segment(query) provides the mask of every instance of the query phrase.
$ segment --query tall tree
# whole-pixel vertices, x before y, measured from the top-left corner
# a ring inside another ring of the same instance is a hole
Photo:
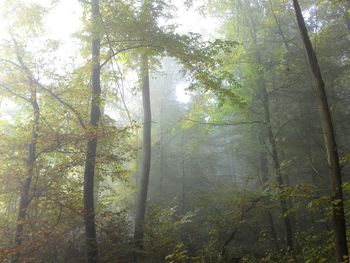
[[[311,43],[307,30],[300,6],[298,0],[293,0],[294,7],[297,21],[307,55],[308,61],[314,78],[317,85],[317,95],[320,111],[320,117],[322,125],[328,163],[330,169],[332,186],[332,194],[333,200],[332,204],[335,238],[336,258],[338,262],[349,262],[346,229],[344,210],[344,203],[342,185],[341,167],[340,166],[334,128],[324,82],[316,54]]]
[[[86,263],[93,263],[97,262],[98,253],[96,233],[95,218],[94,195],[94,183],[98,135],[98,127],[101,114],[100,109],[101,86],[100,81],[101,68],[100,63],[100,40],[99,21],[100,15],[99,0],[92,0],[91,4],[92,24],[92,75],[91,98],[90,125],[91,132],[89,132],[89,136],[87,144],[84,175],[84,217],[85,227],[86,249]]]
[[[141,59],[141,70],[142,86],[143,114],[143,132],[142,151],[143,157],[142,162],[142,166],[141,179],[138,192],[137,198],[135,220],[135,230],[134,234],[135,244],[135,248],[138,250],[135,255],[135,262],[139,262],[139,255],[141,255],[137,252],[143,250],[143,238],[144,234],[143,229],[143,224],[145,217],[146,205],[150,171],[151,159],[151,124],[152,120],[150,99],[149,80],[149,74],[148,57],[146,54],[142,54]]]
[[[31,198],[30,197],[30,190],[32,182],[33,177],[35,172],[35,167],[39,127],[40,117],[40,111],[38,102],[37,97],[37,84],[33,78],[29,70],[24,63],[22,58],[19,54],[19,48],[16,41],[14,40],[18,62],[20,66],[22,71],[26,74],[27,81],[30,92],[30,99],[27,100],[31,104],[32,110],[32,114],[33,120],[31,132],[31,138],[30,143],[28,149],[28,155],[26,163],[27,173],[24,181],[21,188],[20,199],[17,221],[15,236],[15,246],[19,249],[23,241],[24,229],[24,225],[26,218],[28,206],[30,205]],[[20,258],[20,250],[17,251],[13,262],[19,262]]]
[[[248,24],[252,25],[250,31],[251,35],[256,51],[256,61],[258,65],[257,70],[257,83],[259,87],[260,91],[260,95],[263,108],[264,124],[265,122],[266,128],[267,138],[269,142],[274,172],[275,174],[277,183],[280,188],[284,186],[285,184],[281,171],[281,163],[280,158],[277,147],[276,137],[273,130],[272,126],[271,117],[270,100],[266,84],[263,61],[262,60],[259,46],[255,22],[251,18],[249,21],[247,17]],[[290,217],[287,212],[288,212],[288,208],[287,201],[282,197],[280,197],[280,201],[281,211],[283,215],[283,218],[286,236],[286,245],[288,250],[293,250],[293,240],[292,223]],[[244,11],[244,6],[240,8]]]
[[[135,263],[138,263],[143,254],[139,253],[143,250],[143,238],[144,236],[143,225],[145,217],[149,179],[151,163],[151,134],[152,118],[150,97],[149,72],[149,59],[144,50],[141,55],[140,73],[142,90],[143,114],[143,128],[142,151],[142,163],[141,178],[137,195],[135,217],[135,227],[134,234],[135,250],[136,248],[134,259]],[[150,15],[151,1],[145,0],[143,3],[141,16],[143,17],[144,26],[145,28],[146,38],[149,37]]]
[[[271,112],[270,113],[269,99],[264,79],[262,79],[261,82],[262,101],[264,110],[264,115],[269,142],[271,147],[271,152],[273,163],[275,173],[277,181],[278,187],[283,187],[285,184],[281,173],[281,169],[280,158],[278,154],[277,147],[276,139],[272,129],[271,118],[270,116]],[[286,233],[286,241],[287,249],[293,249],[293,238],[292,225],[290,217],[287,212],[288,212],[288,208],[286,200],[281,196],[280,202]]]

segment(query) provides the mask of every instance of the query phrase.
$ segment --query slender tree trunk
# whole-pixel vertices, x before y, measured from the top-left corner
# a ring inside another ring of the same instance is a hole
[[[259,77],[258,81],[261,86],[261,97],[264,110],[264,115],[265,123],[267,131],[268,138],[271,148],[271,154],[278,186],[281,187],[284,185],[283,177],[282,177],[280,169],[280,162],[277,149],[276,141],[272,129],[270,112],[269,99],[268,95],[265,81],[264,74],[261,70],[257,70],[258,77]],[[288,250],[293,250],[293,239],[292,224],[289,216],[287,213],[288,208],[287,201],[280,197],[281,212],[282,210],[284,224],[286,231],[286,245]],[[253,20],[250,20],[248,16],[246,19],[247,23],[251,25],[251,31],[250,31],[253,42],[257,51],[256,56],[257,62],[259,66],[262,65],[262,61],[259,47],[257,38],[256,29]]]
[[[91,4],[92,6],[92,81],[92,95],[91,102],[90,123],[91,133],[88,140],[87,145],[86,157],[84,175],[84,215],[85,227],[86,249],[86,263],[96,263],[98,255],[95,220],[94,195],[94,179],[95,173],[96,155],[98,136],[97,131],[101,113],[99,105],[101,92],[100,79],[100,36],[98,28],[99,20],[99,0],[92,0]]]
[[[271,121],[270,107],[269,102],[269,98],[263,73],[258,71],[259,80],[261,88],[261,96],[264,112],[264,116],[267,134],[268,139],[271,147],[271,153],[274,169],[278,187],[283,187],[285,183],[284,182],[280,169],[280,161],[277,149],[277,146],[274,134],[273,133]],[[286,245],[288,250],[293,250],[293,236],[292,225],[290,217],[287,213],[288,211],[288,205],[286,200],[280,197],[280,202],[281,210],[283,217],[284,224],[286,232]],[[261,60],[259,51],[255,35],[254,36],[254,40],[256,47],[258,51],[257,56],[257,61],[260,66],[261,64]]]
[[[159,196],[160,200],[162,199],[163,191],[163,183],[165,175],[165,169],[164,169],[166,165],[165,161],[164,142],[164,119],[163,115],[164,107],[164,98],[163,93],[161,97],[160,114],[160,163],[160,167],[159,171],[160,175],[159,182]]]
[[[268,168],[266,154],[262,149],[260,153],[259,153],[260,171],[261,182],[264,187],[266,183],[267,183],[269,178],[268,175]],[[263,145],[262,139],[258,141]]]
[[[28,151],[28,157],[26,165],[27,169],[27,174],[25,180],[22,185],[20,196],[20,200],[15,237],[15,245],[18,250],[14,259],[13,262],[19,262],[21,256],[19,250],[24,238],[23,234],[24,230],[24,224],[28,206],[29,206],[31,200],[29,194],[32,180],[34,173],[35,164],[36,156],[36,150],[38,135],[39,125],[40,111],[39,106],[37,100],[37,91],[36,87],[34,83],[30,83],[31,95],[31,101],[33,112],[33,122],[31,140]]]
[[[265,187],[265,186],[268,181],[268,170],[267,159],[265,154],[262,150],[259,155],[260,167],[260,177],[262,186]],[[273,239],[277,250],[281,249],[280,248],[278,243],[278,239],[276,230],[274,224],[274,222],[272,214],[270,210],[268,210],[266,211],[268,218],[268,220],[270,225],[270,229],[271,235]],[[259,139],[259,140],[262,145],[262,139]]]
[[[280,161],[277,149],[277,146],[274,134],[272,129],[270,109],[269,101],[269,97],[267,91],[265,80],[262,72],[258,71],[259,80],[261,89],[261,96],[264,112],[264,116],[267,134],[268,139],[271,147],[271,154],[275,173],[278,186],[280,187],[284,187],[284,181],[280,169]],[[281,211],[283,215],[283,219],[286,232],[286,245],[288,250],[293,250],[293,236],[292,225],[290,217],[287,213],[288,211],[288,205],[286,199],[280,198]],[[260,66],[261,64],[261,60],[259,50],[255,34],[253,34],[253,38],[257,49],[257,61]]]
[[[269,142],[271,147],[271,153],[277,182],[279,187],[282,187],[284,184],[283,178],[280,169],[280,165],[279,154],[278,156],[276,141],[272,129],[270,113],[269,100],[266,88],[264,81],[262,81],[261,87],[263,104],[264,110],[265,121],[268,135]],[[283,219],[286,231],[286,244],[288,249],[293,250],[293,239],[292,226],[290,218],[287,214],[288,208],[287,202],[284,198],[280,198],[280,202],[281,208],[283,215]]]
[[[142,88],[143,110],[144,114],[143,123],[143,140],[142,144],[143,154],[143,158],[141,178],[140,187],[138,193],[136,206],[135,225],[134,237],[136,250],[134,261],[138,263],[141,257],[141,252],[144,246],[143,241],[144,234],[143,229],[143,225],[145,217],[146,205],[150,171],[151,161],[151,121],[152,117],[151,112],[150,96],[149,83],[149,75],[148,56],[144,54],[141,57],[141,68]]]
[[[186,195],[186,181],[185,164],[185,160],[183,155],[182,157],[182,214],[185,214]]]
[[[320,117],[322,125],[327,156],[328,164],[330,169],[331,177],[333,201],[332,204],[335,235],[336,258],[338,262],[349,262],[345,220],[343,198],[341,168],[340,168],[338,152],[335,138],[335,134],[327,97],[324,83],[318,61],[310,40],[305,23],[298,0],[293,0],[297,20],[299,28],[306,51],[309,63],[315,80],[317,84],[317,93],[320,109]]]

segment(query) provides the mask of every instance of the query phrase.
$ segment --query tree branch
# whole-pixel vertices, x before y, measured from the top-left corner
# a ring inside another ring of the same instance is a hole
[[[48,93],[55,99],[63,105],[70,109],[75,115],[78,120],[80,124],[83,129],[86,129],[86,126],[83,119],[80,114],[78,110],[77,110],[71,105],[63,100],[56,94],[50,89],[44,86],[37,81],[35,81],[36,83],[39,87],[40,88]]]
[[[130,112],[126,104],[124,96],[122,87],[123,85],[123,75],[119,66],[118,63],[117,59],[114,57],[113,58],[117,66],[118,71],[121,77],[121,86],[120,86],[118,80],[116,71],[114,68],[113,62],[111,63],[113,75],[114,78],[117,86],[119,90],[121,99],[125,110],[127,114],[130,124],[132,123],[132,119],[130,113]],[[115,52],[111,43],[111,41],[108,33],[102,16],[100,12],[99,14],[102,24],[106,37],[109,48],[112,54],[116,53]]]
[[[18,52],[19,47],[17,42],[13,36],[12,38],[15,46],[15,50],[17,58],[19,65],[15,63],[12,63],[21,69],[27,74],[27,78],[31,81],[33,81],[38,87],[47,92],[59,102],[63,105],[70,109],[76,116],[81,126],[86,130],[86,126],[79,112],[72,106],[63,100],[51,90],[43,85],[35,78],[30,70],[24,62],[23,59]],[[11,61],[6,61],[9,62]]]
[[[225,257],[226,253],[226,248],[227,246],[234,238],[239,229],[238,227],[233,231],[232,231],[229,237],[224,243],[223,248],[222,246],[221,256]],[[241,217],[242,219],[255,207],[257,203],[263,199],[263,197],[259,197],[253,200],[252,201],[250,205],[246,210],[242,212]]]
[[[164,47],[154,45],[146,44],[141,44],[143,45],[139,45],[127,47],[119,50],[115,52],[111,52],[113,53],[100,65],[101,68],[109,62],[112,58],[121,53],[129,50],[145,47],[156,47],[161,48],[163,49]]]
[[[15,96],[24,100],[29,103],[33,103],[29,100],[31,99],[26,98],[26,97],[19,94],[15,92],[9,87],[5,86],[7,85],[3,83],[0,83],[0,88],[4,89],[5,90]]]
[[[204,125],[219,126],[230,126],[245,125],[257,123],[264,123],[261,121],[245,121],[233,123],[223,123],[207,122],[202,122],[191,119],[184,119],[184,120]]]

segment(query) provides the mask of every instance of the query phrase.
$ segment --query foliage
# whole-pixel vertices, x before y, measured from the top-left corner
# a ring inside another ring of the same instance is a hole
[[[135,251],[133,239],[134,194],[138,186],[136,181],[142,161],[140,154],[141,119],[139,83],[135,76],[140,71],[139,58],[141,53],[150,57],[152,113],[152,163],[146,218],[144,222],[145,238],[143,253],[143,262],[192,263],[241,262],[334,262],[334,234],[332,222],[332,204],[340,201],[330,196],[327,163],[313,85],[304,55],[291,4],[281,0],[185,1],[187,9],[218,20],[215,37],[208,39],[197,32],[179,33],[174,22],[180,3],[162,0],[146,1],[145,6],[134,0],[101,1],[100,20],[96,26],[101,38],[102,98],[99,102],[103,113],[97,132],[88,124],[91,76],[91,6],[88,1],[82,1],[82,27],[73,35],[81,52],[67,62],[61,61],[63,51],[58,41],[51,39],[45,29],[45,19],[59,1],[52,1],[52,5],[39,5],[36,1],[6,0],[1,2],[2,27],[0,53],[0,262],[10,262],[20,252],[22,262],[85,262],[83,216],[83,182],[86,142],[96,132],[98,136],[95,189],[96,220],[100,262],[131,262]],[[302,5],[310,36],[317,53],[325,80],[337,133],[337,140],[343,172],[346,219],[350,220],[349,145],[350,88],[349,67],[350,6],[347,1],[306,1]],[[37,133],[36,151],[27,212],[24,222],[18,221],[19,203],[24,183],[28,177],[30,146],[36,129]],[[285,220],[291,218],[294,245],[293,250],[287,248],[285,242]],[[24,226],[24,239],[20,246],[13,246],[16,227],[22,222]],[[38,124],[33,117],[34,90],[40,111]],[[186,103],[179,95],[180,86],[189,94]],[[286,203],[287,210],[281,211],[281,201]]]

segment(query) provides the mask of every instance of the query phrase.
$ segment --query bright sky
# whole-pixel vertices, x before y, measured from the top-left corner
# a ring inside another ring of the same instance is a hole
[[[59,55],[61,61],[70,62],[72,56],[76,55],[79,49],[78,41],[72,37],[72,34],[79,30],[81,26],[80,18],[82,13],[82,4],[77,0],[60,0],[45,19],[45,25],[51,39],[59,40],[61,44]],[[201,0],[195,1],[194,9],[188,11],[184,4],[184,0],[173,0],[178,10],[177,18],[173,22],[179,25],[178,32],[181,33],[194,32],[203,34],[207,38],[212,37],[218,24],[217,21],[212,18],[205,18],[198,13],[194,11],[200,4]],[[181,82],[177,87],[176,93],[179,100],[185,103],[189,101],[190,97],[186,93],[187,84],[185,82]],[[49,5],[52,0],[26,0],[29,2],[35,2],[44,5]],[[1,30],[3,22],[0,17],[0,38],[2,35]],[[1,5],[4,0],[0,0],[0,7]]]
[[[81,2],[80,4],[78,0],[60,0],[56,7],[52,10],[46,19],[46,25],[51,38],[57,39],[63,42],[65,51],[68,47],[69,53],[74,50],[74,39],[70,36],[79,29],[81,25],[80,17],[82,12]],[[213,37],[217,25],[217,21],[212,18],[205,18],[193,10],[188,10],[184,4],[184,0],[172,0],[178,9],[178,17],[173,21],[179,25],[178,32],[182,33],[193,32],[200,33],[207,37]],[[28,0],[30,1],[39,3],[45,5],[49,4],[52,0]],[[196,3],[194,9],[198,7],[201,1],[195,1]]]
[[[58,39],[69,45],[73,40],[71,36],[74,32],[78,31],[81,26],[81,22],[80,17],[81,17],[82,9],[81,5],[78,1],[74,0],[60,0],[57,6],[50,13],[46,19],[48,31],[50,32],[50,37]],[[39,0],[39,2],[46,2],[49,0]]]

